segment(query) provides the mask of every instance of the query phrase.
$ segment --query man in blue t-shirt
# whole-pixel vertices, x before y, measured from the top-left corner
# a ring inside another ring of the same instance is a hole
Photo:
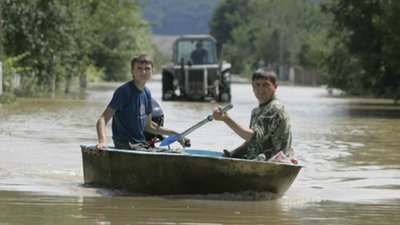
[[[159,126],[154,122],[152,122],[151,113],[152,113],[151,94],[150,90],[145,86],[147,82],[151,77],[154,64],[152,58],[146,54],[141,54],[134,57],[131,62],[131,68],[132,80],[117,88],[113,95],[112,99],[105,110],[99,118],[96,125],[99,143],[95,146],[99,149],[107,147],[105,127],[109,120],[113,117],[112,124],[113,140],[116,148],[123,149],[139,149],[143,147],[148,148],[144,134],[144,131],[160,135],[177,135],[178,133],[172,130]],[[185,138],[184,144],[189,145],[190,140]]]

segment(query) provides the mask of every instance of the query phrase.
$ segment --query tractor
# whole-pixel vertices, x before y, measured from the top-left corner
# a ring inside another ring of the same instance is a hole
[[[217,56],[216,39],[209,35],[185,35],[176,39],[173,46],[172,62],[162,67],[162,100],[165,101],[208,101],[213,100],[219,102],[230,102],[231,98],[231,77],[230,72],[231,64],[223,61],[221,56],[219,60]]]

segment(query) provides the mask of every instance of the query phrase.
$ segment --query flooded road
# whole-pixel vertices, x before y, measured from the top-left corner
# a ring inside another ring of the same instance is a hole
[[[290,113],[293,131],[295,155],[305,166],[285,196],[279,200],[250,199],[246,197],[226,194],[202,196],[170,196],[160,197],[132,196],[125,193],[83,186],[83,177],[80,144],[95,144],[97,140],[95,125],[98,117],[110,100],[114,90],[119,84],[93,84],[86,90],[71,97],[53,100],[39,99],[20,99],[11,105],[0,105],[0,224],[197,224],[400,224],[400,146],[400,106],[391,105],[391,101],[383,100],[336,98],[329,97],[323,88],[280,86],[277,93]],[[160,103],[165,115],[165,126],[179,131],[183,131],[206,117],[218,103],[161,102],[161,83],[156,81],[148,84],[154,97]],[[213,122],[205,125],[189,135],[194,148],[220,150],[234,148],[243,141],[221,122]],[[249,84],[232,84],[232,101],[234,108],[228,113],[244,125],[248,124],[251,110],[257,103]],[[106,132],[112,144],[110,122]]]

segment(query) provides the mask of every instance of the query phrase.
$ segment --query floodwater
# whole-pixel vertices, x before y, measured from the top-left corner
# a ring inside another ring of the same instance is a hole
[[[95,144],[97,140],[95,125],[97,119],[108,103],[117,84],[98,84],[74,95],[53,100],[41,99],[20,99],[11,105],[0,105],[0,224],[60,224],[218,224],[400,224],[400,107],[387,100],[336,98],[328,96],[324,88],[280,86],[277,93],[290,113],[293,130],[295,155],[305,166],[285,196],[275,200],[264,199],[262,195],[245,196],[229,194],[212,195],[162,196],[139,196],[117,191],[87,187],[83,185],[83,176],[80,144]],[[165,115],[165,126],[182,131],[202,120],[210,113],[217,103],[161,102],[161,85],[158,80],[148,83],[154,98],[160,102]],[[210,122],[189,135],[194,148],[220,150],[233,148],[243,142],[222,122]],[[232,84],[234,108],[228,113],[247,127],[251,110],[257,103],[248,84]],[[106,133],[111,137],[111,130],[109,125]]]

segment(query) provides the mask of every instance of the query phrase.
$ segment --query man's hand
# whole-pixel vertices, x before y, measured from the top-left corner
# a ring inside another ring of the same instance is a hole
[[[189,139],[185,137],[186,138],[184,138],[179,141],[182,146],[185,147],[190,147],[191,146],[191,142],[190,139]]]
[[[226,111],[225,113],[222,113],[220,112],[222,108],[219,106],[213,110],[213,118],[218,121],[224,121],[224,120],[227,116],[227,115]]]
[[[97,149],[99,150],[103,149],[107,147],[107,143],[105,142],[99,142],[96,146]]]
[[[227,157],[232,157],[232,153],[225,149],[223,151],[224,155],[222,156]]]

